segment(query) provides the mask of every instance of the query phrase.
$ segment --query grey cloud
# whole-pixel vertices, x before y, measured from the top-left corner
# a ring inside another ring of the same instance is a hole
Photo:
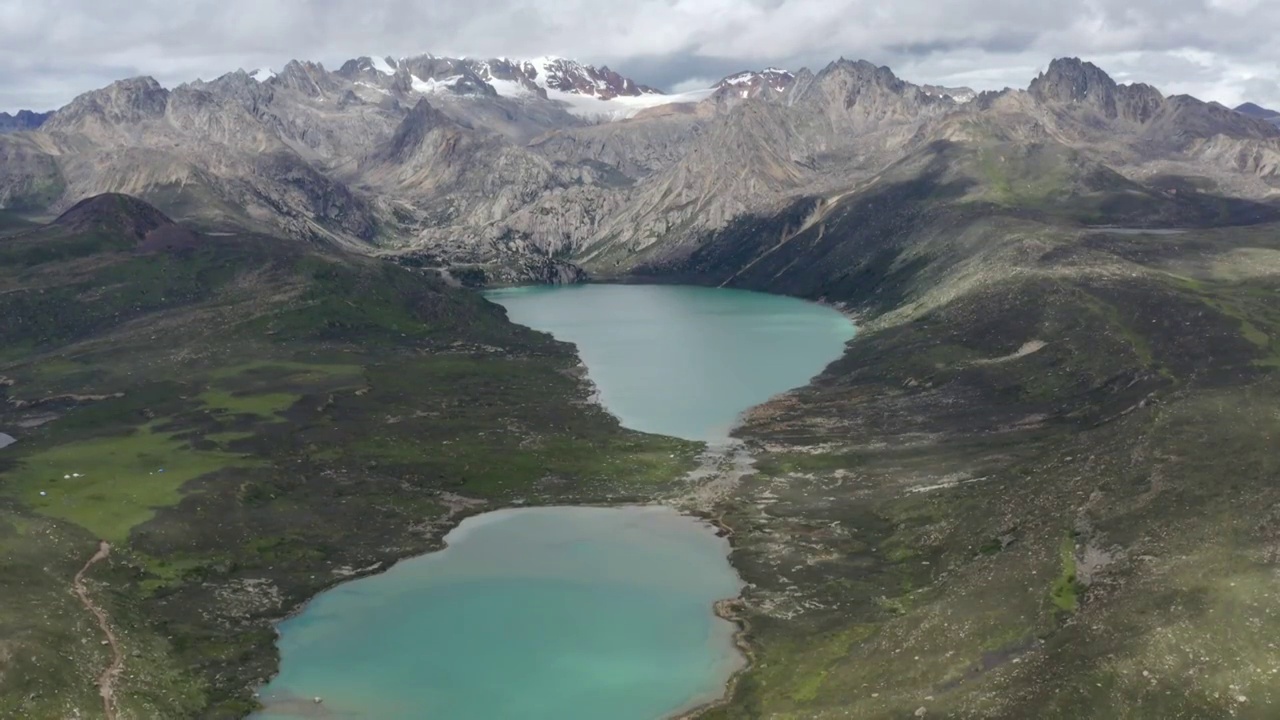
[[[707,78],[716,80],[741,71],[760,68],[770,63],[762,63],[759,59],[706,57],[698,55],[688,50],[678,50],[669,54],[629,57],[606,57],[601,60],[614,69],[647,84],[662,88],[669,88],[691,78]]]
[[[562,0],[552,3],[529,0],[231,0],[43,0],[0,0],[0,109],[55,107],[77,94],[126,75],[149,74],[169,86],[198,77],[208,79],[237,68],[279,67],[292,58],[314,59],[332,67],[351,57],[367,54],[400,56],[421,53],[520,57],[553,54],[604,63],[645,83],[664,87],[766,65],[820,67],[836,57],[865,58],[917,82],[966,83],[981,89],[1025,85],[1053,56],[1080,55],[1127,79],[1147,81],[1167,91],[1192,92],[1228,103],[1246,98],[1279,106],[1280,4],[1271,0],[895,0]]]
[[[929,55],[954,52],[965,49],[976,49],[993,54],[1005,54],[1026,51],[1034,45],[1037,36],[1029,32],[1016,32],[997,35],[989,38],[967,38],[945,39],[886,46],[883,50],[891,55]]]

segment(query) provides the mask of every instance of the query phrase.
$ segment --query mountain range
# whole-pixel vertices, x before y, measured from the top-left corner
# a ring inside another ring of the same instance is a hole
[[[1007,168],[1013,148],[1029,148],[1066,182],[1055,202],[1089,194],[1097,177],[1146,193],[1158,179],[1178,177],[1241,199],[1269,198],[1280,166],[1280,132],[1270,122],[1187,96],[1165,96],[1149,85],[1119,85],[1093,64],[1072,58],[1057,59],[1025,89],[976,94],[967,89],[915,85],[872,63],[840,59],[815,72],[768,69],[736,73],[702,91],[668,95],[604,68],[559,58],[474,60],[425,55],[406,59],[358,57],[331,71],[316,63],[293,61],[278,71],[238,72],[165,90],[151,78],[131,78],[82,95],[30,130],[0,135],[0,207],[32,213],[57,213],[93,193],[124,192],[146,199],[176,218],[209,225],[230,224],[302,237],[484,275],[494,281],[577,277],[577,265],[599,274],[670,260],[746,216],[785,208],[803,197],[820,206],[845,196],[948,145],[950,173],[989,172],[988,154]],[[977,184],[971,192],[990,195],[992,188]]]

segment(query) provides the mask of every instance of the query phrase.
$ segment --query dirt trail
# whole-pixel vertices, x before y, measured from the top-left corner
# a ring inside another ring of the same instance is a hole
[[[75,576],[73,582],[73,590],[87,610],[94,615],[112,651],[113,659],[98,677],[97,684],[103,701],[105,716],[108,720],[116,720],[114,685],[124,666],[124,657],[105,611],[93,602],[84,583],[84,576],[92,566],[108,557],[110,552],[110,544],[104,540],[100,542],[98,550]]]

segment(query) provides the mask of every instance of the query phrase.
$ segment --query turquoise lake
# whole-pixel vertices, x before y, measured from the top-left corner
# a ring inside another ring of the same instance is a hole
[[[387,572],[341,585],[318,596],[299,614],[280,624],[281,673],[261,692],[267,710],[254,716],[260,720],[308,717],[392,720],[658,720],[716,699],[744,660],[733,645],[734,626],[712,614],[715,600],[737,596],[742,584],[727,560],[729,545],[709,524],[663,507],[585,508],[554,507],[501,510],[469,518],[446,537],[446,550],[400,562]],[[743,410],[805,382],[840,354],[854,327],[835,310],[797,300],[742,291],[672,286],[588,285],[500,290],[487,295],[507,308],[511,319],[576,344],[603,403],[626,427],[711,442],[722,441]]]
[[[589,285],[524,287],[491,291],[486,296],[505,307],[511,320],[575,343],[592,379],[598,387],[602,404],[627,428],[709,442],[725,439],[741,413],[779,393],[805,384],[842,353],[846,342],[854,336],[854,326],[837,310],[792,298],[732,289],[681,286]]]
[[[281,673],[262,693],[268,709],[260,718],[332,717],[337,718],[473,720],[654,720],[719,697],[725,681],[743,662],[732,646],[733,625],[712,615],[713,601],[738,595],[741,583],[727,561],[728,545],[710,526],[663,507],[624,508],[535,508],[497,511],[467,519],[447,537],[448,549],[399,563],[387,572],[340,586],[317,597],[303,613],[280,624]],[[313,705],[312,696],[323,696],[323,705]]]

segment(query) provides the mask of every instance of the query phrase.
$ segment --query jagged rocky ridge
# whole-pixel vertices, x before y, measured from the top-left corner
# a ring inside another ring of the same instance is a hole
[[[13,132],[37,129],[53,115],[52,111],[38,113],[28,110],[20,110],[12,115],[6,112],[0,112],[0,133]]]
[[[1149,85],[1119,85],[1093,64],[1072,58],[1056,60],[1025,89],[975,95],[966,89],[916,85],[866,61],[837,60],[818,71],[749,70],[726,78],[704,92],[667,96],[613,72],[551,57],[528,62],[427,57],[357,58],[333,72],[316,63],[292,62],[277,72],[238,72],[165,90],[150,78],[128,79],[78,97],[37,130],[0,136],[0,207],[55,214],[87,196],[107,192],[134,193],[182,220],[272,230],[383,254],[409,254],[450,267],[485,268],[488,281],[578,277],[544,268],[577,265],[605,274],[684,256],[744,218],[782,212],[799,201],[823,204],[857,191],[942,141],[974,152],[1015,147],[1042,157],[1070,158],[1071,171],[1147,187],[1153,182],[1211,186],[1224,195],[1260,200],[1270,197],[1280,164],[1280,131],[1269,122],[1186,96],[1165,96]],[[973,194],[991,193],[991,177],[971,175]]]

